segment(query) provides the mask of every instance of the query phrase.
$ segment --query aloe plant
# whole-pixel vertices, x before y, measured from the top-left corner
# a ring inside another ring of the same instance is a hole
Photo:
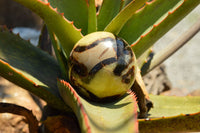
[[[144,74],[161,62],[174,52],[177,48],[166,49],[162,52],[163,56],[156,55],[154,60],[151,63],[151,67],[146,66],[146,61],[151,51],[153,44],[175,25],[200,3],[200,0],[176,0],[172,1],[164,0],[153,0],[149,1],[145,0],[104,0],[99,11],[96,13],[95,0],[65,0],[59,1],[51,0],[47,1],[37,0],[13,0],[27,7],[40,16],[44,21],[47,26],[56,56],[57,61],[52,57],[38,48],[32,46],[29,42],[22,39],[4,27],[1,28],[0,35],[0,75],[25,89],[43,99],[51,106],[61,111],[70,112],[74,112],[78,120],[82,132],[136,132],[140,131],[145,132],[155,131],[159,132],[164,131],[200,131],[198,122],[199,118],[199,97],[182,98],[178,98],[158,96],[148,96],[140,72]],[[132,92],[128,92],[118,99],[111,102],[103,103],[93,102],[86,99],[79,95],[74,89],[70,83],[68,76],[69,69],[67,64],[69,59],[70,53],[76,43],[86,35],[98,31],[104,31],[112,33],[122,38],[128,42],[132,48],[137,58],[137,73],[135,82],[131,88]],[[140,111],[140,116],[146,116],[148,109],[150,116],[145,120],[139,120],[139,128],[138,126],[136,101],[137,99]],[[150,99],[154,102],[154,109],[149,109],[152,107]],[[195,33],[200,29],[199,26],[192,32]],[[172,121],[180,121],[184,121],[176,124]],[[178,115],[183,113],[188,115]],[[189,105],[182,106],[187,103]],[[163,123],[161,127],[159,123]],[[170,104],[171,99],[173,102]]]

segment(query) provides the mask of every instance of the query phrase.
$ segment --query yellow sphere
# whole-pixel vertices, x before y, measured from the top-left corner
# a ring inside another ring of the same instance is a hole
[[[93,100],[98,100],[110,98],[114,97],[118,97],[124,94],[129,90],[133,83],[135,79],[136,69],[136,59],[134,54],[130,46],[122,39],[108,32],[95,32],[90,34],[89,34],[84,37],[78,41],[71,52],[69,62],[69,78],[72,84],[76,90],[85,96]]]

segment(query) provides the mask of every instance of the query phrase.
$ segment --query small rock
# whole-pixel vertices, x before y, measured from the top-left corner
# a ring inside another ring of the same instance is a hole
[[[163,92],[170,90],[172,87],[171,82],[169,80],[165,71],[165,66],[163,65],[161,65],[159,66],[143,77],[148,93],[156,95],[158,95]]]

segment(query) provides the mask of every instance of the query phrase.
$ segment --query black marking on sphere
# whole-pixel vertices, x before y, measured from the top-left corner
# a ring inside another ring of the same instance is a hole
[[[89,71],[86,64],[78,62],[78,59],[80,55],[76,57],[75,55],[73,58],[73,52],[71,57],[70,55],[70,59],[71,71],[74,72],[70,74],[70,82],[71,80],[73,86],[83,97],[88,98],[93,101],[101,101],[99,102],[113,100],[114,97],[114,99],[120,97],[120,94],[112,96],[104,97],[100,98],[92,93],[81,85],[83,83],[80,83],[76,81],[77,76],[84,84],[88,84],[92,81],[91,80],[95,78],[96,73],[100,71],[104,66],[109,65],[113,63],[116,63],[113,65],[116,65],[113,71],[110,71],[116,76],[120,76],[120,83],[129,84],[131,84],[130,83],[134,77],[135,66],[134,65],[134,55],[130,46],[122,39],[116,36],[114,37],[116,38],[108,37],[100,39],[99,39],[95,41],[90,44],[84,44],[87,46],[82,46],[78,45],[72,50],[75,52],[80,53],[86,51],[86,53],[82,54],[87,56],[87,51],[87,50],[91,49],[95,47],[96,47],[93,51],[98,50],[98,48],[102,51],[98,51],[98,55],[94,57],[98,58],[102,60],[99,62],[96,61],[93,67]],[[111,42],[113,50],[111,50],[110,47],[97,47],[100,43],[106,43],[107,41]],[[111,53],[107,53],[110,49]],[[109,55],[109,57],[107,56],[105,55]],[[95,60],[94,58],[91,60]],[[104,60],[101,59],[102,57]]]
[[[135,67],[133,67],[135,66],[131,67],[127,73],[122,76],[122,82],[128,84],[129,84],[131,80],[131,77],[135,76],[134,75],[134,71]]]
[[[86,66],[83,64],[79,62],[75,59],[72,57],[70,59],[71,62],[70,62],[72,65],[72,71],[73,71],[79,75],[80,76],[84,77],[88,75],[88,71]]]
[[[77,74],[82,77],[82,81],[89,84],[90,82],[94,77],[97,72],[105,66],[113,63],[116,62],[116,58],[110,58],[106,59],[100,62],[93,67],[89,72],[89,74],[87,68],[83,65],[85,64],[77,63],[75,64],[72,69],[73,69],[73,71]],[[69,78],[72,79],[72,77]]]
[[[122,59],[123,60],[118,60],[118,61],[117,65],[113,71],[115,75],[120,76],[123,70],[127,68],[128,64]]]
[[[121,95],[107,96],[108,97],[99,98],[99,97],[95,95],[91,92],[85,89],[84,90],[84,86],[83,88],[82,86],[78,84],[77,86],[73,86],[73,87],[79,94],[80,95],[84,98],[90,101],[95,102],[105,103],[106,101],[106,103],[114,101],[114,100],[119,98]],[[88,97],[84,95],[82,94],[84,93],[80,93],[83,91],[88,93],[87,94],[90,96]]]
[[[118,58],[122,56],[124,54],[124,50],[126,46],[127,47],[126,43],[121,39],[118,37],[116,37],[117,51],[117,56]]]
[[[191,114],[185,114],[185,116],[191,116]]]
[[[101,69],[105,66],[113,63],[117,61],[116,58],[112,57],[114,58],[109,58],[102,61],[97,64],[90,70],[89,75],[94,75]]]
[[[100,58],[110,49],[108,48],[104,50],[99,57]]]
[[[99,43],[107,41],[112,41],[113,43],[113,50],[116,52],[116,56],[111,58],[105,59],[102,61],[98,63],[88,72],[88,71],[87,67],[83,64],[78,62],[76,59],[72,57],[70,58],[72,62],[72,71],[73,71],[77,74],[82,77],[82,81],[86,83],[90,83],[90,81],[94,78],[95,74],[105,66],[117,62],[117,64],[113,72],[116,76],[122,76],[122,82],[127,84],[130,83],[131,79],[132,76],[133,78],[134,72],[134,66],[130,68],[129,69],[124,75],[121,75],[124,70],[128,69],[128,67],[134,60],[132,50],[130,46],[122,39],[118,37],[114,37],[116,38],[114,39],[110,37],[106,37],[108,38],[99,39],[92,43],[92,44],[85,46],[78,46],[73,50],[76,52],[83,52],[89,49],[93,48],[99,44]],[[105,49],[101,54],[99,57],[103,56],[103,54],[105,54],[108,49]],[[130,58],[126,58],[128,54],[129,57],[130,55]]]
[[[133,57],[132,59],[133,56],[132,51],[129,45],[120,38],[118,37],[116,37],[117,51],[117,63],[118,61],[117,65],[113,71],[114,74],[118,76],[120,76],[123,71],[128,68],[129,64],[132,63],[133,59],[132,61]],[[130,55],[132,57],[128,60],[127,58],[126,60],[126,55]]]
[[[78,46],[73,50],[76,52],[82,52],[86,50],[90,49],[96,46],[101,42],[108,41],[112,41],[112,42],[116,41],[112,38],[109,37],[105,38],[99,39],[94,42],[93,43],[86,46]]]

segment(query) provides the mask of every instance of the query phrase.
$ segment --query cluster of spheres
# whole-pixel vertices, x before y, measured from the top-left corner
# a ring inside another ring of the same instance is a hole
[[[69,78],[74,88],[80,93],[84,96],[90,99],[100,100],[107,99],[111,99],[119,97],[125,94],[130,88],[133,84],[135,79],[136,71],[136,59],[134,54],[131,48],[127,42],[111,33],[107,32],[95,32],[90,34],[89,34],[84,37],[77,42],[74,47],[70,54],[69,65]]]

